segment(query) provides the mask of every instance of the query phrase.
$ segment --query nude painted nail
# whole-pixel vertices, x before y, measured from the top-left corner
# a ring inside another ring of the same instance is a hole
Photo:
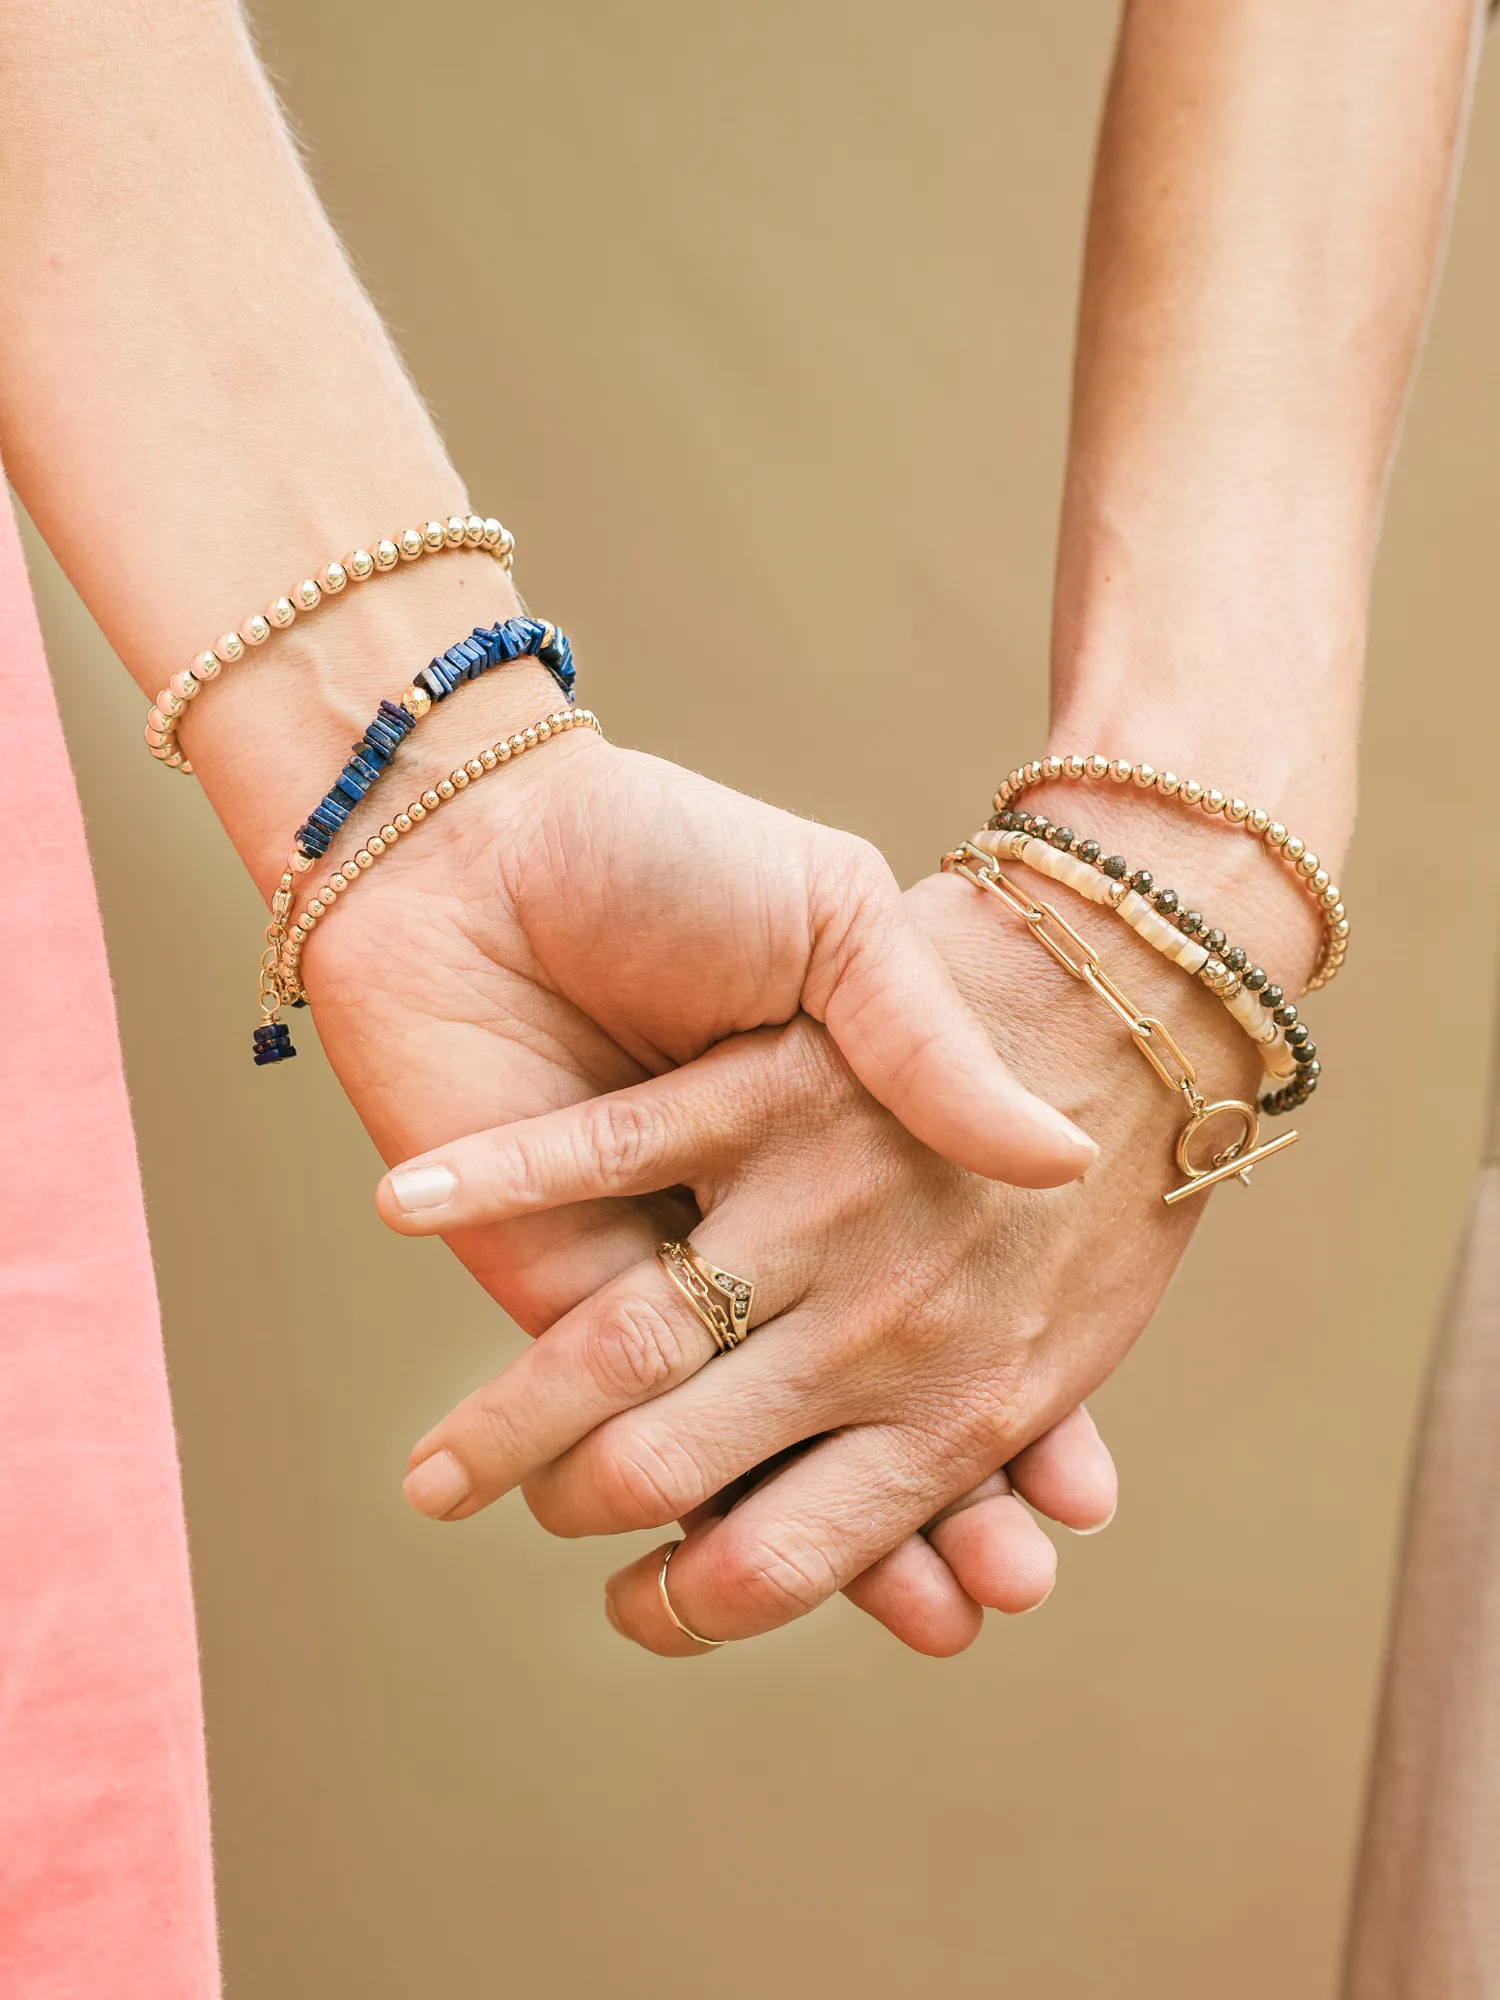
[[[390,1188],[397,1205],[405,1212],[417,1212],[443,1205],[451,1200],[458,1187],[458,1177],[446,1166],[434,1165],[394,1171],[389,1177]]]
[[[468,1475],[453,1455],[446,1451],[438,1451],[408,1472],[402,1489],[409,1503],[423,1514],[435,1519],[444,1518],[469,1495],[471,1487]]]
[[[1086,1155],[1090,1164],[1098,1159],[1100,1151],[1098,1144],[1082,1130],[1053,1106],[1044,1104],[1041,1108],[1044,1116],[1041,1122],[1045,1123],[1055,1135]]]
[[[1110,1512],[1103,1520],[1092,1526],[1071,1530],[1079,1537],[1088,1537],[1101,1533],[1110,1526],[1117,1512],[1117,1505]]]

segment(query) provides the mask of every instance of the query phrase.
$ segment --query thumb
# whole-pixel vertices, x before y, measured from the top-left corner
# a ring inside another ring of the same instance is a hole
[[[823,1022],[862,1084],[918,1139],[962,1167],[1018,1186],[1053,1187],[1075,1180],[1097,1159],[1098,1146],[1061,1113],[1022,1086],[996,1053],[982,1025],[963,1001],[933,944],[912,919],[884,860],[863,842],[840,840],[836,868],[824,868],[812,911],[814,941],[802,1005]]]

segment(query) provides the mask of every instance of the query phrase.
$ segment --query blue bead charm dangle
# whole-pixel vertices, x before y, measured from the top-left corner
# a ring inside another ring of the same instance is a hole
[[[254,1030],[254,1063],[259,1066],[277,1063],[296,1056],[297,1052],[291,1041],[290,1028],[284,1023],[279,1020],[265,1023]]]

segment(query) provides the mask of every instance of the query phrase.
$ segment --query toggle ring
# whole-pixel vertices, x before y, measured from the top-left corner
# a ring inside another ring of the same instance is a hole
[[[667,1570],[673,1556],[682,1545],[681,1540],[667,1544],[664,1551],[658,1578],[658,1588],[661,1601],[674,1627],[682,1634],[695,1643],[708,1648],[717,1649],[731,1643],[726,1640],[710,1639],[693,1630],[682,1621],[672,1605],[667,1588]]]
[[[655,1255],[710,1335],[719,1353],[727,1353],[747,1338],[755,1288],[752,1282],[716,1267],[705,1260],[690,1242],[668,1239],[660,1245]]]

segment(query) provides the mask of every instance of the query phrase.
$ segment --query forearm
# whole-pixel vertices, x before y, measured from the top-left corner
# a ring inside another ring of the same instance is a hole
[[[363,539],[468,508],[463,485],[308,183],[235,7],[226,0],[103,0],[52,10],[2,0],[0,45],[7,101],[0,127],[0,443],[11,479],[114,647],[148,696],[228,627]],[[393,695],[432,651],[514,608],[508,580],[486,554],[448,554],[351,590],[217,680],[185,719],[184,739],[210,796],[263,880],[382,695]],[[506,706],[545,707],[545,677],[521,672]],[[477,745],[501,696],[478,690],[465,722]]]
[[[1239,793],[1292,824],[1337,870],[1352,827],[1359,693],[1370,576],[1388,468],[1439,259],[1476,52],[1480,14],[1471,0],[1398,0],[1379,8],[1351,0],[1130,0],[1101,135],[1084,284],[1054,633],[1054,747],[1143,759]]]

